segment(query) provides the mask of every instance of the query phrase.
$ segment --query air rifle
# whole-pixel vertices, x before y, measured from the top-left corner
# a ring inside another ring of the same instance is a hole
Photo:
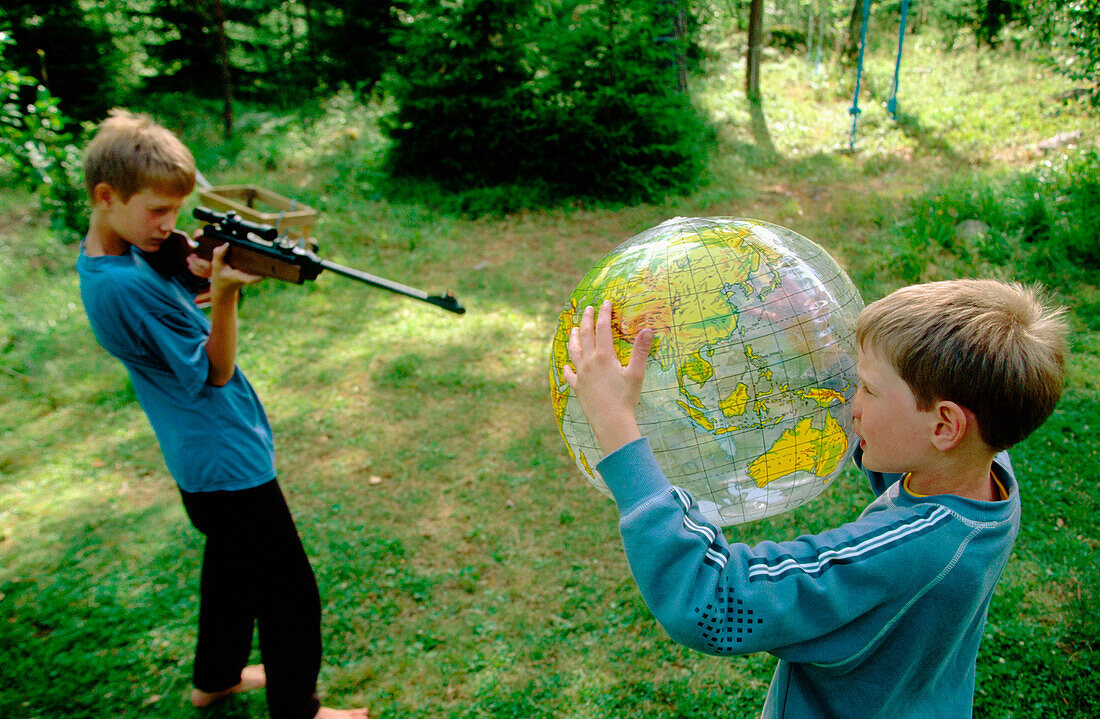
[[[312,249],[303,247],[286,236],[281,236],[275,227],[242,220],[234,212],[218,213],[203,207],[196,207],[193,212],[194,218],[207,223],[196,240],[198,246],[194,252],[204,259],[210,259],[214,248],[227,243],[231,245],[224,256],[227,264],[241,271],[265,277],[271,277],[299,284],[314,279],[325,270],[398,294],[432,304],[457,314],[464,314],[465,310],[449,289],[444,295],[429,295],[421,290],[320,258]]]

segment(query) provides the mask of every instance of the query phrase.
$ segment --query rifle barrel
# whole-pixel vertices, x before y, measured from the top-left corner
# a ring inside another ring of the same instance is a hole
[[[322,267],[337,274],[395,293],[430,303],[457,314],[465,314],[465,308],[460,305],[452,292],[442,296],[432,296],[421,290],[353,268],[341,265],[324,259],[319,260]]]

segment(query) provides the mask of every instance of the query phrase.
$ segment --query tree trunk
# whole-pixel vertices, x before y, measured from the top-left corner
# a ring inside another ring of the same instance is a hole
[[[687,63],[686,50],[688,46],[686,10],[682,3],[674,1],[674,28],[677,48],[676,59],[678,86],[679,92],[686,92],[688,88],[687,75]]]
[[[858,55],[860,38],[860,29],[862,24],[863,0],[853,0],[853,6],[850,15],[848,26],[840,52],[841,63],[849,66],[854,64]]]
[[[313,24],[313,13],[311,0],[303,0],[302,4],[304,12],[305,30],[306,53],[310,70],[311,73],[318,74],[320,69],[317,62],[316,47]]]
[[[762,48],[763,26],[763,0],[751,0],[748,34],[748,45],[746,53],[746,95],[749,101],[754,104],[760,102],[760,56]]]
[[[218,29],[218,39],[219,61],[221,66],[224,92],[223,121],[224,131],[226,139],[231,138],[233,122],[232,103],[231,80],[227,49],[227,41],[224,28],[225,16],[221,0],[215,0],[215,10]]]

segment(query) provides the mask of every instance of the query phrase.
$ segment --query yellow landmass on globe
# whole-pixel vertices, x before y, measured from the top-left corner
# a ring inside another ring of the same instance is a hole
[[[843,403],[846,401],[843,393],[838,391],[824,388],[809,388],[796,392],[800,397],[814,401],[821,407],[827,407],[834,403]]]
[[[825,429],[814,428],[809,417],[801,419],[795,427],[784,431],[770,448],[750,464],[748,472],[758,487],[764,487],[771,482],[799,471],[809,472],[818,476],[827,476],[837,468],[847,447],[847,438],[843,429],[832,415],[827,415]]]
[[[684,383],[684,377],[688,378],[698,385],[704,385],[714,374],[713,366],[697,352],[694,353],[677,368],[678,382],[681,392],[691,403],[695,407],[699,409],[705,409],[705,403],[686,387]]]
[[[583,465],[585,472],[591,477],[596,477],[595,472],[590,465],[588,460],[586,456],[583,451],[580,454],[580,459]]]
[[[781,280],[777,273],[769,270],[767,274],[768,281],[764,287],[754,287],[751,280],[756,278],[762,266],[772,268],[780,257],[772,248],[749,241],[753,232],[745,227],[722,226],[709,228],[690,237],[682,237],[669,242],[670,246],[680,243],[700,244],[709,256],[711,246],[720,250],[720,261],[713,264],[722,268],[721,283],[716,289],[721,290],[726,284],[739,285],[742,292],[747,296],[755,294],[763,296],[779,285]]]
[[[701,357],[699,352],[695,352],[679,366],[678,371],[679,378],[682,380],[685,376],[689,378],[697,384],[703,384],[713,376],[714,372],[712,364]]]
[[[573,317],[575,313],[576,303],[571,301],[559,316],[558,324],[552,344],[551,383],[551,401],[558,426],[560,430],[565,412],[570,390],[564,378],[563,370],[568,361],[568,338],[573,326]]]
[[[665,247],[667,256],[646,258],[645,271],[628,278],[615,278],[608,267],[592,281],[608,280],[610,285],[603,288],[605,297],[610,297],[621,311],[623,335],[632,339],[643,327],[653,328],[656,338],[650,357],[666,370],[676,367],[681,358],[696,355],[700,350],[726,340],[737,330],[739,309],[728,297],[731,287],[736,286],[748,295],[753,292],[752,280],[759,274],[762,266],[769,267],[769,250],[745,241],[752,232],[745,228],[722,227],[670,240]],[[774,272],[769,271],[766,276],[769,286],[778,281]]]
[[[724,399],[719,401],[719,407],[725,416],[730,417],[743,415],[746,409],[749,397],[748,387],[743,383],[739,383],[730,395]]]
[[[709,432],[713,432],[715,430],[713,422],[703,412],[678,399],[677,405],[695,422]]]
[[[746,358],[752,366],[760,372],[762,377],[770,381],[773,375],[772,370],[765,359],[756,354],[755,351],[751,345],[745,345],[745,352]]]

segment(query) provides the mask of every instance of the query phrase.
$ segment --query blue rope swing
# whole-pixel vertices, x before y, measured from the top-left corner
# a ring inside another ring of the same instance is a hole
[[[887,100],[887,111],[892,120],[896,120],[897,98],[904,39],[910,0],[902,0],[900,12],[900,17],[898,43],[898,49],[890,98]]]
[[[852,123],[849,138],[849,150],[854,150],[857,137],[858,118],[861,111],[858,104],[861,85],[863,63],[866,44],[866,37],[870,7],[870,0],[864,0],[863,3],[859,50],[857,62],[857,74],[852,106],[848,111],[852,118]]]
[[[870,0],[863,0],[863,6],[855,90],[853,96],[853,101],[849,113],[852,117],[852,122],[849,138],[849,151],[854,151],[857,137],[858,118],[861,112],[858,103],[861,86],[863,63],[866,46],[866,36],[870,11]],[[890,96],[886,105],[889,116],[896,121],[897,99],[904,39],[910,0],[902,0],[901,4],[900,13],[898,48]]]

